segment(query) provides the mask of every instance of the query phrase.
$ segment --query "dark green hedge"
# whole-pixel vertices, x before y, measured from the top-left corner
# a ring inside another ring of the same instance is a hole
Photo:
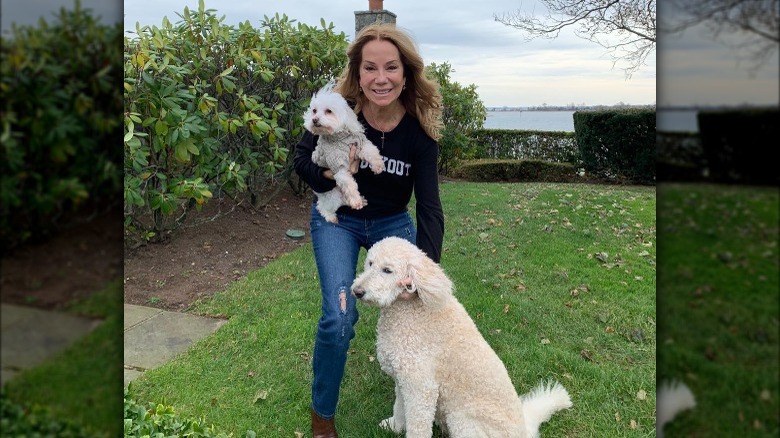
[[[38,26],[14,27],[10,38],[3,38],[0,44],[0,94],[2,122],[0,157],[0,231],[2,235],[2,247],[6,250],[28,239],[42,237],[60,225],[65,225],[74,212],[85,211],[86,207],[113,202],[118,205],[122,182],[122,120],[118,116],[122,111],[122,72],[120,68],[122,32],[121,22],[111,26],[102,25],[88,10],[80,9],[77,2],[76,9],[69,11],[63,8],[51,25],[42,19]]]
[[[687,132],[657,132],[656,137],[656,173],[658,182],[697,182],[706,180],[706,163],[698,134]]]
[[[518,130],[481,129],[471,133],[470,138],[478,145],[477,153],[472,158],[513,159],[538,160],[562,163],[576,163],[578,155],[577,144],[574,133],[570,132]]]
[[[481,159],[465,162],[450,172],[449,176],[470,181],[485,182],[507,181],[512,182],[583,182],[584,178],[578,174],[578,169],[571,163],[555,163],[537,160],[514,160],[510,159],[504,160]]]
[[[655,110],[637,109],[625,109],[626,110],[578,111],[574,113],[574,124],[580,159],[588,172],[610,179],[625,180],[635,183],[655,183],[656,135],[656,125]]]
[[[777,140],[780,133],[780,108],[754,108],[750,109],[735,109],[715,111],[702,111],[697,114],[701,141],[711,179],[716,182],[768,185],[777,185],[780,181],[775,158],[778,149]]]

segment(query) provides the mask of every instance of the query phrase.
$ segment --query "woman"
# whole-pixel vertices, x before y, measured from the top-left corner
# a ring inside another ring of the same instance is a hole
[[[414,243],[436,262],[440,260],[444,229],[443,213],[439,196],[437,166],[442,107],[437,83],[424,77],[424,64],[414,42],[407,34],[390,24],[373,24],[362,29],[348,49],[348,64],[339,78],[335,89],[354,105],[360,121],[366,128],[366,135],[379,149],[385,161],[385,172],[375,176],[365,163],[353,163],[352,169],[360,191],[368,204],[358,211],[343,205],[337,212],[338,224],[327,223],[313,205],[311,211],[311,234],[322,294],[322,315],[319,321],[314,350],[311,419],[314,438],[337,437],[334,418],[350,340],[354,337],[354,327],[359,317],[350,288],[355,276],[359,251],[388,236],[402,237]],[[296,172],[315,192],[325,192],[336,187],[332,172],[313,163],[310,159],[318,138],[307,131],[296,147],[294,162]],[[413,192],[416,200],[416,228],[407,207]]]

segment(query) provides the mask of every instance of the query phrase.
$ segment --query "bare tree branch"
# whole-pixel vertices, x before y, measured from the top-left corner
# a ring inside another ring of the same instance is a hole
[[[644,65],[647,58],[655,50],[656,38],[656,0],[540,0],[547,9],[547,13],[541,17],[534,12],[524,13],[520,10],[513,12],[493,15],[496,21],[520,30],[525,33],[528,40],[538,37],[552,39],[557,38],[561,30],[568,27],[573,27],[575,35],[604,47],[613,59],[613,66],[620,62],[627,65],[624,70],[628,78]]]
[[[735,50],[740,54],[750,59],[751,63],[749,71],[753,74],[777,52],[780,41],[780,0],[664,0],[669,2],[670,9],[664,16],[661,32],[672,34],[679,34],[695,26],[703,26],[705,32],[715,40]]]

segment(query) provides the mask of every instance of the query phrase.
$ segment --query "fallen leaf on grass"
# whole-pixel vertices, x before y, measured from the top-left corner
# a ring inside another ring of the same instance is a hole
[[[587,361],[592,362],[593,360],[591,356],[590,357],[590,353],[587,349],[583,349],[580,353],[580,356]]]
[[[252,403],[256,403],[261,400],[266,400],[268,396],[268,390],[259,390],[255,395],[255,397]]]
[[[636,395],[637,400],[643,401],[646,400],[647,396],[647,394],[645,390],[639,390]]]
[[[630,421],[630,428],[632,429],[636,429],[637,425],[637,424],[636,420],[632,419]]]
[[[645,335],[642,329],[635,329],[630,332],[629,337],[631,341],[636,343],[640,343],[644,342],[645,338]]]

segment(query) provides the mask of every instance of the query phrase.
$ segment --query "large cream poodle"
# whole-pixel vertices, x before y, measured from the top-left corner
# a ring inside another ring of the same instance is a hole
[[[352,293],[363,302],[381,308],[377,331],[377,357],[382,370],[395,379],[395,400],[392,416],[382,421],[379,426],[401,433],[405,431],[407,438],[431,437],[434,420],[448,436],[455,438],[538,437],[538,427],[557,411],[572,406],[568,392],[558,383],[541,384],[526,395],[518,396],[504,365],[482,336],[464,308],[453,295],[451,281],[439,266],[414,245],[400,238],[390,237],[377,242],[368,252],[363,271],[352,284]]]

